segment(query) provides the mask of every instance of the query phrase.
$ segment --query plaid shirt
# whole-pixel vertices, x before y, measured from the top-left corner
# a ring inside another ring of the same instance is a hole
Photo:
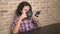
[[[23,19],[20,25],[20,27],[19,31],[22,32],[27,31],[33,29],[35,29],[37,24],[32,23],[35,21],[31,18],[29,20]],[[14,20],[13,27],[15,26],[17,21],[18,21],[18,17],[17,16]]]

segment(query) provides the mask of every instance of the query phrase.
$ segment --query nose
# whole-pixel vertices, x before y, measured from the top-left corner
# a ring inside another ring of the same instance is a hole
[[[27,11],[27,9],[24,10]]]

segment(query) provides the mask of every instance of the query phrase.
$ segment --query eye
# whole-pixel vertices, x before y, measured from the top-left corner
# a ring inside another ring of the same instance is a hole
[[[25,9],[25,11],[28,11],[28,9]]]
[[[28,10],[26,9],[25,9],[26,11]]]

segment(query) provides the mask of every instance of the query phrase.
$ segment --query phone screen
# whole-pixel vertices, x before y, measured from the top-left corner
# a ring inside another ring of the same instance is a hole
[[[37,11],[35,15],[37,18],[40,13],[40,11]]]

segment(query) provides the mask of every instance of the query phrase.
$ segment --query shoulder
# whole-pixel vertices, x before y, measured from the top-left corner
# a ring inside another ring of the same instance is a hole
[[[31,17],[30,20],[34,21],[33,17]]]
[[[15,16],[14,19],[15,23],[18,19],[18,16]]]
[[[18,19],[19,17],[20,16],[15,16],[14,19]]]

